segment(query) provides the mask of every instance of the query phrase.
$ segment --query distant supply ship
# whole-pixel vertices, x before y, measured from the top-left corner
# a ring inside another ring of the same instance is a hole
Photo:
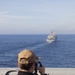
[[[52,33],[48,35],[46,41],[49,43],[51,43],[57,40],[57,36],[55,32],[50,32]]]

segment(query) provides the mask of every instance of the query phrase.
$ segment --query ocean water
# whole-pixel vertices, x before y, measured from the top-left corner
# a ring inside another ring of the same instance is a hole
[[[57,35],[57,41],[52,43],[47,43],[46,40],[47,35],[0,35],[0,68],[3,67],[1,68],[6,67],[11,67],[9,68],[16,67],[17,67],[17,57],[18,53],[24,49],[29,49],[33,51],[37,56],[41,57],[41,60],[39,60],[45,67],[54,68],[75,68],[75,35],[69,34],[60,34],[62,35]]]

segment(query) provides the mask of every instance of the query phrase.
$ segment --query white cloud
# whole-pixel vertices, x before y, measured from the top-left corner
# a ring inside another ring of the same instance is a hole
[[[9,11],[2,11],[4,12],[0,12],[0,15],[4,15],[9,13]]]
[[[59,32],[60,33],[66,33],[64,32],[69,33],[70,33],[70,30],[73,34],[75,29],[74,23],[75,25],[74,17],[75,19],[74,15],[75,15],[74,13],[68,13],[62,14],[62,13],[58,15],[52,15],[46,16],[48,15],[43,15],[39,16],[41,15],[37,16],[39,15],[34,16],[30,15],[31,16],[25,15],[27,16],[23,15],[25,16],[20,16],[12,15],[10,12],[6,11],[4,12],[0,12],[0,33],[47,33],[51,31],[51,30],[55,30]]]
[[[4,22],[2,23],[7,22],[14,22],[18,21],[19,22],[23,22],[24,20],[24,23],[26,19],[26,21],[29,20],[33,20],[37,19],[35,20],[39,19],[43,19],[45,17],[39,16],[32,16],[34,15],[29,16],[25,15],[27,16],[22,16],[10,15],[9,12],[5,11],[6,12],[0,12],[0,23]]]

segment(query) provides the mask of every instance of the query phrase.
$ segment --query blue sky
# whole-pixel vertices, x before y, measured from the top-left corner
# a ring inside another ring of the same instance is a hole
[[[56,31],[56,33],[61,34],[75,34],[75,0],[0,0],[0,34],[48,34],[52,31]]]

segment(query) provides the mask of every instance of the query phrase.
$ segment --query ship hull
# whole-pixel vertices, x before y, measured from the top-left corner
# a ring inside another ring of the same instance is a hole
[[[54,42],[56,40],[52,39],[53,40],[46,39],[47,42],[50,43]]]

